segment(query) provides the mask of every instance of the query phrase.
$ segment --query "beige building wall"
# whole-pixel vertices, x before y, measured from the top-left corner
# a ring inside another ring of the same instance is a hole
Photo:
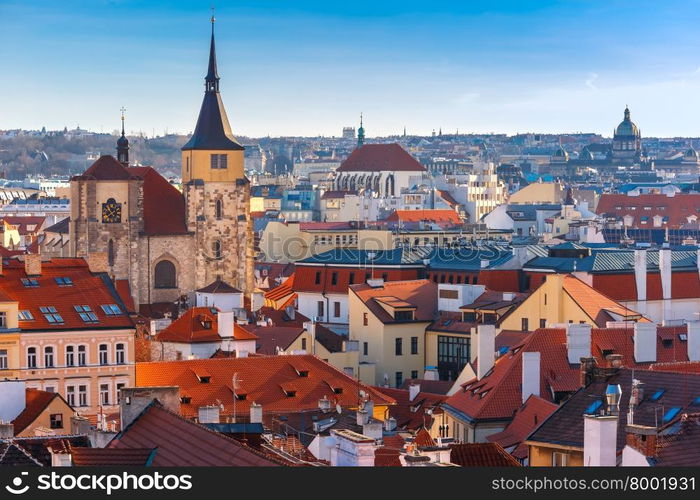
[[[518,204],[560,203],[564,197],[564,189],[562,185],[558,183],[532,183],[512,194],[509,199],[509,203]]]
[[[53,430],[56,435],[64,435],[71,434],[71,417],[75,415],[75,411],[69,406],[61,398],[55,397],[42,413],[26,428],[17,435],[20,437],[31,437],[35,435],[35,430],[40,428]],[[62,427],[54,429],[51,428],[51,415],[60,414],[62,422]]]
[[[558,453],[564,455],[568,466],[583,466],[583,453],[581,448],[548,446],[546,443],[542,445],[530,443],[529,450],[529,466],[540,466],[549,467],[553,466],[554,453]]]

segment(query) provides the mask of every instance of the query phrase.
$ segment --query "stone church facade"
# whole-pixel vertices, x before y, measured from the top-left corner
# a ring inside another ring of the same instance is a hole
[[[244,149],[233,136],[220,94],[212,23],[212,32],[208,74],[205,79],[205,95],[193,136],[182,149],[182,193],[151,167],[130,166],[128,157],[129,147],[122,123],[122,134],[117,143],[117,157],[102,156],[82,174],[71,179],[70,253],[74,256],[87,257],[100,254],[106,257],[108,271],[114,279],[128,279],[136,306],[177,301],[181,296],[219,279],[247,293],[253,289],[252,221],[250,217],[250,190],[243,166]]]

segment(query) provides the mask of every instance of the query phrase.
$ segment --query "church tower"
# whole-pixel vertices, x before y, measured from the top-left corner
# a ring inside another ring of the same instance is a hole
[[[205,80],[205,93],[193,136],[182,148],[182,179],[186,208],[187,229],[195,235],[194,285],[198,288],[220,279],[247,293],[252,292],[253,280],[252,221],[250,217],[250,186],[244,171],[244,148],[233,135],[220,93],[215,47],[214,26],[215,18],[211,17],[212,28],[208,70]]]

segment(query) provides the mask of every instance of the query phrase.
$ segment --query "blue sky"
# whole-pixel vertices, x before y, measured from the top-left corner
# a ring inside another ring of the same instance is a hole
[[[627,103],[644,136],[700,136],[700,6],[698,1],[542,0],[529,2],[376,0],[372,1],[238,0],[216,2],[217,46],[222,93],[234,131],[240,135],[339,135],[343,125],[355,125],[362,110],[368,136],[407,133],[426,134],[441,127],[444,132],[597,132],[610,135]],[[202,1],[70,0],[0,0],[0,128],[83,128],[110,131],[118,126],[120,106],[127,106],[129,131],[161,134],[165,131],[190,132],[194,126],[202,95],[208,48],[210,3]]]

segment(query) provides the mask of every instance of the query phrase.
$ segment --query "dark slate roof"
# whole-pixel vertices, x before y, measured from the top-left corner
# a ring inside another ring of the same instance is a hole
[[[219,279],[206,286],[195,291],[198,292],[203,293],[220,294],[241,293],[241,291],[234,287]]]
[[[0,443],[0,466],[13,466],[32,467],[43,466],[40,462],[33,457],[19,445],[13,442]]]
[[[584,414],[593,402],[602,401],[601,410],[606,410],[605,392],[608,384],[620,384],[622,392],[619,413],[620,417],[617,440],[617,449],[621,450],[625,445],[626,436],[624,430],[626,422],[633,377],[644,383],[644,396],[641,404],[634,411],[634,423],[645,426],[660,427],[671,423],[682,414],[694,412],[700,408],[693,402],[700,396],[700,375],[692,373],[680,375],[678,373],[627,369],[622,369],[603,380],[598,380],[579,390],[547,419],[528,437],[528,441],[555,444],[583,448],[584,426]],[[675,406],[680,410],[668,421],[664,421],[664,417]],[[656,401],[652,401],[652,396],[662,390],[664,391]]]
[[[63,219],[45,229],[44,232],[50,232],[62,234],[69,234],[69,224],[71,218],[67,217]]]
[[[592,255],[584,258],[552,257],[536,257],[525,264],[524,269],[528,270],[539,269],[550,269],[559,272],[565,272],[582,271],[603,273],[604,272],[634,272],[634,250],[628,249],[592,249]],[[672,269],[679,271],[683,269],[692,270],[697,269],[697,252],[693,250],[671,250]],[[647,271],[658,270],[659,262],[659,250],[647,250]]]
[[[510,204],[506,209],[507,214],[514,220],[519,221],[532,220],[536,220],[538,211],[549,211],[556,212],[561,210],[561,204]]]
[[[244,150],[244,148],[233,135],[221,97],[220,93],[216,92],[206,92],[204,97],[195,129],[193,134],[189,141],[182,147],[182,151],[189,150]]]
[[[14,438],[13,442],[27,452],[43,466],[51,466],[51,454],[49,447],[55,450],[65,450],[91,446],[90,439],[84,435],[68,435],[66,436],[49,436]]]

